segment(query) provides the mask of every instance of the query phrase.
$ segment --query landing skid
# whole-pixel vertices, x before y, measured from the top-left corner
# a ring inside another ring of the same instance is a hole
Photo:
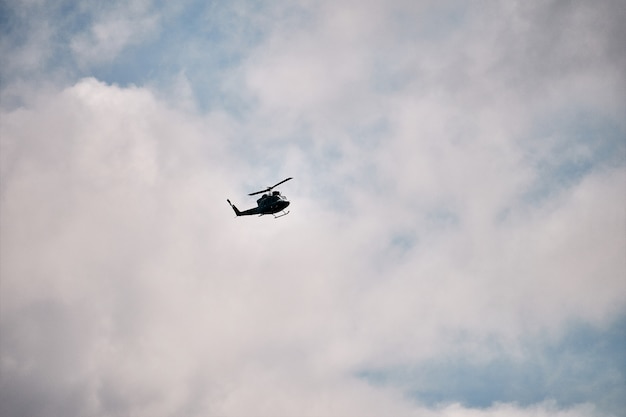
[[[281,217],[285,216],[285,215],[289,214],[289,211],[283,211],[282,214],[276,215],[277,214],[273,214],[273,215],[275,219]]]

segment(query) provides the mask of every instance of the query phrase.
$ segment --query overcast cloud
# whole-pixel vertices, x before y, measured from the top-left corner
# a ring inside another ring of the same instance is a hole
[[[175,2],[22,1],[0,3],[1,102],[0,111],[0,413],[4,416],[313,416],[540,417],[624,416],[626,383],[626,10],[622,1],[291,1]],[[247,194],[292,176],[280,189],[292,202],[288,217],[235,217],[225,199],[247,209],[256,203]]]

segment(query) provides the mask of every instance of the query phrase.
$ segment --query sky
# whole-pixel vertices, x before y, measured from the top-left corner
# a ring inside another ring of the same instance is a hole
[[[4,416],[287,416],[592,417],[626,416],[626,25],[623,1],[455,1],[397,0],[71,1],[17,0],[0,2],[0,412]],[[243,210],[257,204],[248,194],[289,178],[279,189],[292,202],[287,217],[235,217],[226,198]]]

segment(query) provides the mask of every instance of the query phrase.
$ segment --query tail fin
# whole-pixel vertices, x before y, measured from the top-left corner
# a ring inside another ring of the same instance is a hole
[[[231,203],[229,199],[227,199],[227,201],[231,207],[232,207],[238,217],[239,215],[240,217],[241,213],[236,206]]]

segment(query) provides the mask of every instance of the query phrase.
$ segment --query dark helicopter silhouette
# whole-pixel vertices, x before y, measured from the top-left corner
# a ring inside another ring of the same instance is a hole
[[[237,216],[254,215],[259,215],[272,214],[276,218],[281,217],[289,213],[284,211],[290,203],[279,191],[274,191],[270,193],[271,190],[277,186],[287,181],[293,179],[290,177],[272,186],[260,191],[250,193],[249,196],[265,193],[257,201],[257,207],[242,211],[241,211],[227,199],[227,201],[233,209]],[[277,215],[275,213],[281,212],[282,210],[283,214]]]

